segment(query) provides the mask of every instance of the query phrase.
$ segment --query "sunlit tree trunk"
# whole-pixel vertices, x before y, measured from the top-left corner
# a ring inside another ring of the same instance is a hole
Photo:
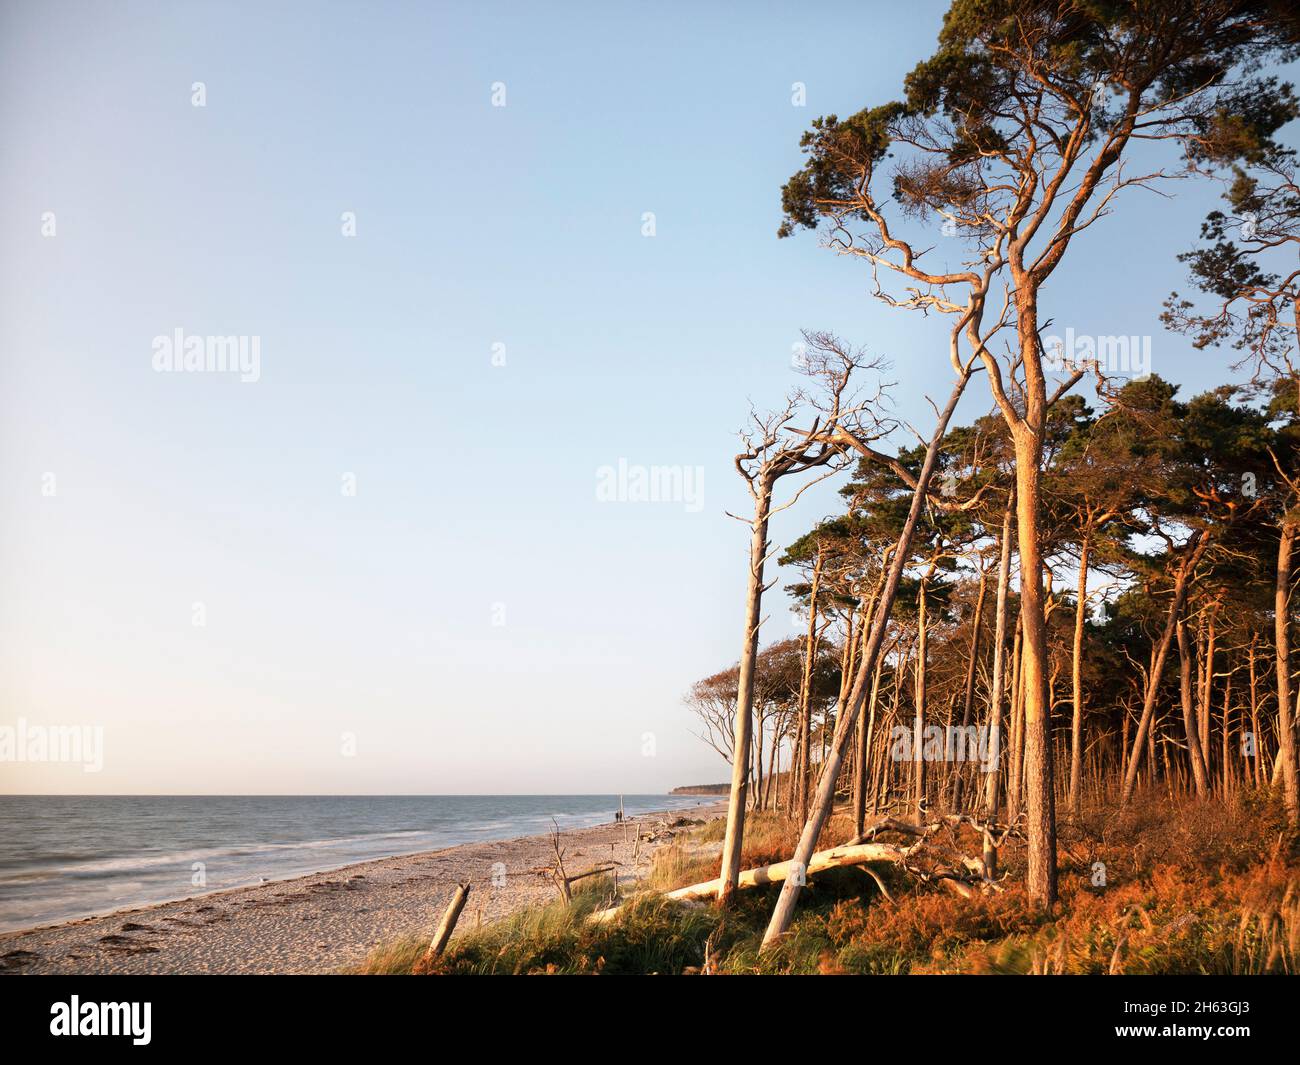
[[[1259,636],[1253,632],[1248,655],[1249,681],[1249,702],[1251,722],[1251,742],[1249,750],[1253,767],[1253,775],[1247,778],[1257,787],[1262,786],[1261,757],[1261,743],[1259,713],[1258,688],[1256,669],[1256,642]]]
[[[1011,537],[1014,508],[1014,493],[1009,498],[1004,514],[1001,536],[992,673],[990,685],[989,739],[990,749],[998,750],[997,766],[1004,761],[1003,723],[1005,654],[1008,595],[1010,579]],[[996,768],[987,773],[984,795],[985,816],[995,820],[998,808],[1000,773]]]
[[[1201,530],[1196,530],[1186,546],[1184,556],[1176,571],[1174,595],[1167,614],[1165,626],[1159,644],[1154,648],[1152,662],[1147,681],[1143,710],[1134,739],[1121,794],[1121,804],[1126,804],[1132,797],[1144,747],[1152,747],[1154,733],[1151,727],[1161,678],[1178,622],[1184,607],[1193,572],[1208,542]],[[1155,771],[1153,752],[1148,752],[1152,778]]]
[[[856,767],[856,784],[854,790],[854,811],[855,835],[861,835],[865,827],[866,796],[869,785],[869,766],[876,716],[880,677],[884,656],[879,655],[874,669],[867,714],[859,716],[857,736]],[[880,578],[862,612],[862,633],[865,638],[870,618],[884,582],[885,572],[882,568]],[[847,695],[848,675],[845,674],[841,688],[840,702]]]
[[[1297,772],[1295,742],[1291,714],[1289,629],[1289,605],[1293,549],[1297,526],[1291,522],[1285,522],[1282,527],[1277,559],[1274,608],[1278,707],[1278,738],[1284,803],[1288,821],[1293,828],[1300,824],[1300,793],[1297,789]]]
[[[741,851],[748,794],[748,772],[752,739],[754,685],[761,616],[764,565],[767,553],[767,535],[771,509],[772,482],[764,477],[755,486],[755,512],[752,529],[744,632],[739,667],[738,696],[735,716],[731,787],[722,859],[719,901],[726,905],[734,894],[741,867]]]
[[[1019,819],[1022,806],[1023,736],[1023,687],[1021,680],[1022,621],[1018,614],[1012,651],[1012,669],[1010,699],[1011,718],[1009,760],[1007,779],[1007,798],[1008,820],[1013,822]]]
[[[1231,745],[1231,709],[1232,674],[1230,672],[1225,679],[1222,724],[1222,742],[1221,746],[1222,762],[1222,795],[1226,799],[1235,786],[1235,775],[1233,771],[1230,753]]]
[[[1197,728],[1196,713],[1193,703],[1192,685],[1193,663],[1185,618],[1179,618],[1177,625],[1177,637],[1180,665],[1180,694],[1185,734],[1197,798],[1205,798],[1208,788],[1207,772]]]
[[[1217,602],[1211,607],[1205,627],[1204,651],[1201,666],[1197,719],[1203,763],[1209,776],[1211,759],[1210,740],[1212,708],[1212,693],[1217,630],[1216,622],[1218,606]]]
[[[1071,747],[1068,806],[1071,816],[1077,817],[1079,813],[1083,750],[1082,737],[1083,705],[1082,663],[1087,605],[1087,581],[1089,554],[1091,545],[1090,528],[1084,526],[1080,547],[1080,567],[1076,592],[1077,596],[1072,649],[1072,681],[1073,701],[1071,731]]]
[[[1056,847],[1053,772],[1049,722],[1048,671],[1049,667],[1045,602],[1042,581],[1043,562],[1039,524],[1040,513],[1041,437],[1039,431],[1020,426],[1014,432],[1016,454],[1017,508],[1023,629],[1021,682],[1023,691],[1024,779],[1028,867],[1025,886],[1031,899],[1041,906],[1050,907],[1056,902]],[[1041,412],[1030,411],[1033,424],[1041,426]]]
[[[920,581],[918,593],[918,628],[917,655],[914,667],[914,705],[912,799],[917,822],[922,821],[925,795],[925,762],[923,754],[927,684],[926,669],[928,656],[927,633],[926,577]]]
[[[812,685],[815,660],[817,652],[817,635],[816,626],[823,561],[820,549],[815,557],[810,590],[809,619],[805,645],[805,652],[800,695],[800,732],[801,738],[798,770],[796,776],[797,783],[796,816],[801,823],[807,815],[808,781],[810,769],[810,744],[812,717]]]
[[[963,694],[963,710],[960,724],[963,731],[970,725],[974,709],[975,687],[977,666],[979,659],[984,607],[986,597],[988,572],[981,563],[979,586],[972,624],[971,650],[967,666]],[[955,763],[953,774],[952,803],[954,809],[960,809],[962,798],[962,766]]]

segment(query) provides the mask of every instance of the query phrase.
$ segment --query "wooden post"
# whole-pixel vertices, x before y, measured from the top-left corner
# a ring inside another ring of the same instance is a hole
[[[439,957],[443,952],[453,932],[470,892],[470,883],[459,884],[443,916],[439,926],[425,954],[425,959],[429,960]]]

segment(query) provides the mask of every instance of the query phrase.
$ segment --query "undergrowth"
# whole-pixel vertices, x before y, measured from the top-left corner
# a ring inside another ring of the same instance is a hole
[[[670,902],[659,893],[714,878],[718,874],[720,823],[706,824],[658,851],[643,893],[626,903],[617,919],[599,924],[586,918],[610,902],[610,883],[590,882],[568,907],[559,901],[522,911],[507,919],[460,934],[440,960],[423,961],[424,941],[399,942],[376,949],[360,971],[370,973],[489,974],[799,973],[803,974],[1014,973],[1064,974],[1295,973],[1300,965],[1300,857],[1274,803],[1248,792],[1227,802],[1137,802],[1121,809],[1099,805],[1060,827],[1060,903],[1050,916],[1033,906],[1020,887],[1024,849],[1009,842],[1002,852],[1003,890],[966,899],[939,892],[892,865],[875,866],[889,898],[862,868],[838,868],[811,879],[790,932],[772,950],[760,951],[761,938],[779,887],[743,891],[725,914],[709,903]],[[742,862],[748,868],[789,858],[798,826],[778,815],[750,817]],[[837,815],[827,826],[819,846],[842,844],[853,833],[850,821]],[[978,855],[978,837],[968,827],[949,836],[948,843]]]

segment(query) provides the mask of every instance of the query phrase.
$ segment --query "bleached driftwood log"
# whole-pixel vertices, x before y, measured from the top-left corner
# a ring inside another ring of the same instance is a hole
[[[431,960],[441,955],[450,939],[470,892],[471,887],[469,883],[461,883],[458,887],[424,956],[426,960]]]
[[[993,845],[988,826],[967,815],[944,815],[921,825],[886,815],[867,826],[863,834],[840,846],[814,853],[805,872],[806,878],[838,867],[868,865],[874,862],[888,862],[905,868],[923,883],[937,883],[954,894],[967,899],[974,897],[978,890],[1000,890],[988,873],[990,866],[996,870],[996,850],[988,854]],[[980,860],[962,856],[955,867],[937,869],[920,869],[910,861],[943,828],[956,828],[965,822],[984,831],[985,853]],[[737,888],[744,889],[785,881],[791,874],[794,862],[786,861],[740,872]],[[720,878],[666,892],[662,898],[680,901],[697,901],[715,898],[720,888]],[[906,846],[870,841],[881,832],[893,832],[913,837],[915,841]],[[618,906],[593,913],[588,920],[599,923],[613,919],[623,908]],[[879,877],[868,868],[884,896],[890,897]],[[1003,840],[1010,831],[1009,827],[1002,832]]]
[[[879,843],[869,843],[838,847],[814,853],[804,876],[812,876],[830,869],[882,861],[902,865],[921,846],[919,842],[908,847]],[[743,889],[784,881],[791,873],[795,863],[786,861],[740,872],[736,888]],[[673,890],[664,894],[664,898],[680,901],[704,900],[716,897],[720,886],[720,878]],[[603,922],[613,919],[623,907],[614,907],[591,914],[589,919],[594,922]]]

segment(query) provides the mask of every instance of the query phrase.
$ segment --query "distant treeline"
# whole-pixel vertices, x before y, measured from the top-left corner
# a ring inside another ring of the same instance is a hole
[[[728,794],[731,786],[725,782],[717,784],[693,785],[674,788],[670,793],[676,795],[707,795]]]

